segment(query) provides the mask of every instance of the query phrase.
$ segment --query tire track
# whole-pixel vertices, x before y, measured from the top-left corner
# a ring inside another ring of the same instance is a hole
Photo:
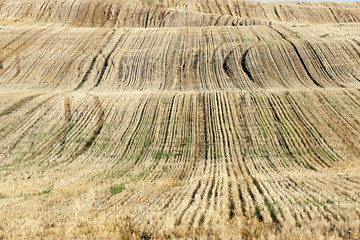
[[[106,40],[105,44],[102,45],[102,46],[93,58],[91,62],[89,67],[85,73],[83,77],[78,85],[74,90],[75,91],[80,89],[87,80],[88,80],[89,76],[93,70],[96,62],[97,62],[98,57],[101,56],[104,50],[111,40],[113,36],[115,33],[115,28],[111,33]],[[103,72],[102,73],[103,75]]]
[[[314,84],[318,87],[323,88],[323,86],[316,80],[315,79],[310,72],[303,59],[298,49],[292,41],[286,38],[284,34],[283,34],[279,31],[273,27],[271,26],[268,27],[270,28],[279,34],[281,37],[283,39],[290,43],[290,44],[294,50],[303,67],[307,74]]]
[[[94,142],[101,132],[102,129],[104,124],[105,119],[104,118],[104,111],[102,108],[101,103],[98,96],[87,94],[92,97],[94,102],[94,107],[97,111],[97,121],[92,133],[90,136],[79,150],[72,156],[70,161],[67,163],[71,163],[77,158],[84,153],[92,146]]]

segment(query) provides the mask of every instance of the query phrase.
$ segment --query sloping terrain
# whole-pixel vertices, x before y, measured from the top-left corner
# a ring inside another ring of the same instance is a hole
[[[360,232],[360,3],[250,2],[229,0],[153,1],[90,0],[80,1],[0,0],[0,239],[65,239],[78,238],[101,239],[132,239],[207,238],[215,239],[270,238],[336,238],[359,239]]]

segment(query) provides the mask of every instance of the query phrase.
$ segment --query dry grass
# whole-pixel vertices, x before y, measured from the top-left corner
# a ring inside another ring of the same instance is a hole
[[[0,239],[360,239],[360,177],[359,173],[360,141],[360,47],[359,3],[318,3],[292,2],[266,3],[231,1],[89,1],[10,1],[0,1]]]

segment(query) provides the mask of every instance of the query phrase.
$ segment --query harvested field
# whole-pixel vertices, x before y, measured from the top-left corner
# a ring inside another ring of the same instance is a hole
[[[0,0],[0,239],[270,239],[360,239],[360,3],[250,2],[231,0],[154,1],[96,0],[74,1]]]

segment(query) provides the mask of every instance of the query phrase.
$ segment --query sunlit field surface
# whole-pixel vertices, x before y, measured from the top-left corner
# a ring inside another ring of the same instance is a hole
[[[278,239],[359,239],[360,232],[360,3],[308,2],[245,2],[233,0],[148,1],[96,0],[48,0],[0,0],[0,239]]]

